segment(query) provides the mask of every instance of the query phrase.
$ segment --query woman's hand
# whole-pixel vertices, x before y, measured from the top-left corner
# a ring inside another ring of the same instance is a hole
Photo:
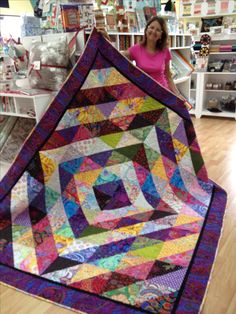
[[[97,27],[99,28],[96,28],[99,34],[100,32],[107,40],[111,41],[109,35],[106,30],[106,29],[102,27]]]

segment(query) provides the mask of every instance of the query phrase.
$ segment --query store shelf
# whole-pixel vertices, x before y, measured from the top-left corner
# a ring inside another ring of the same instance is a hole
[[[215,74],[220,75],[234,75],[235,77],[236,73],[236,72],[204,72],[204,74],[211,75],[217,75]]]
[[[184,82],[190,79],[190,76],[186,76],[178,79],[175,79],[174,82],[175,84],[179,84]]]
[[[196,114],[196,110],[195,109],[191,109],[189,112],[190,114],[195,115]]]
[[[202,115],[209,116],[223,117],[232,118],[236,118],[236,114],[231,112],[221,111],[223,112],[211,112],[207,110],[203,110],[202,113]]]
[[[212,112],[208,110],[207,111],[208,103],[212,100],[216,101],[215,109],[221,108],[222,101],[225,101],[228,97],[236,100],[236,90],[232,89],[205,89],[206,85],[210,83],[215,84],[220,84],[224,87],[230,82],[233,86],[236,79],[236,72],[196,72],[190,77],[196,87],[196,117],[200,119],[202,115],[203,116],[220,117],[236,119],[236,113],[227,111],[217,112]],[[210,54],[210,57],[214,60],[216,56]],[[234,44],[234,42],[230,41],[230,44]],[[236,57],[236,52],[232,55]],[[227,43],[227,40],[224,41]]]
[[[143,32],[126,32],[108,31],[112,44],[119,50],[125,50],[129,48],[131,46],[137,43],[143,36]],[[170,44],[170,49],[182,49],[187,49],[187,50],[191,48],[192,38],[191,34],[177,33],[169,33]],[[86,30],[85,34],[87,39],[91,32],[87,31]]]
[[[22,117],[26,118],[35,119],[36,117],[29,116],[31,115],[17,113],[4,111],[0,111],[0,115],[13,116],[18,117]]]
[[[236,40],[236,33],[234,34],[229,34],[225,33],[219,34],[215,35],[217,34],[213,34],[209,32],[207,33],[201,33],[200,35],[194,36],[194,40],[196,41],[200,41],[200,39],[203,34],[207,34],[211,36],[211,42],[214,41],[221,41]]]
[[[179,46],[181,47],[178,46],[176,47],[171,47],[170,50],[183,50],[187,49],[185,50],[191,49],[191,46],[187,46],[183,47]]]
[[[234,52],[230,51],[232,52],[224,52],[218,51],[220,52],[210,52],[210,55],[220,55],[218,54],[223,55],[235,55],[236,54],[235,50]]]
[[[223,93],[232,94],[236,94],[236,90],[221,90],[209,89],[205,89],[205,92],[209,92],[210,94],[210,92],[215,93]]]
[[[206,15],[202,16],[204,15],[197,15],[181,16],[179,18],[180,20],[187,19],[193,19],[206,18],[210,18],[223,16],[227,16],[232,15],[232,16],[236,15],[236,13],[218,13],[220,14],[216,14],[212,15],[213,14]]]
[[[0,92],[0,114],[3,115],[14,116],[35,119],[38,123],[46,109],[49,104],[55,95],[55,93],[51,92],[31,95],[25,95],[17,93],[9,92],[10,93],[4,92]]]

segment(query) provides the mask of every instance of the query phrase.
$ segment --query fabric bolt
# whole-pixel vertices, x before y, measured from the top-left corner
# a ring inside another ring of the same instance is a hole
[[[202,5],[200,4],[195,4],[194,7],[194,15],[200,15],[201,13]]]
[[[196,42],[198,43],[195,43],[193,47],[195,51],[196,50],[197,51],[201,49],[202,45],[200,42]]]
[[[185,4],[183,4],[183,16],[191,16],[191,11],[192,5],[187,3]]]
[[[220,5],[221,7],[221,12],[228,12],[229,2],[229,0],[225,0],[221,1]]]
[[[210,48],[210,52],[219,52],[220,50],[220,45],[212,45],[211,43]]]
[[[220,50],[219,48],[220,52],[226,51],[224,52],[231,52],[232,50],[232,45],[220,45]]]
[[[212,1],[207,1],[208,8],[207,9],[207,15],[212,15],[216,14],[216,1],[214,0],[210,0]]]
[[[198,313],[204,297],[220,236],[226,201],[226,193],[208,177],[189,113],[181,100],[136,67],[124,57],[99,33],[94,29],[88,41],[84,52],[68,78],[40,121],[34,128],[8,172],[0,183],[0,281],[16,288],[75,310],[92,314],[107,313],[111,314],[126,313],[130,314],[147,313]]]

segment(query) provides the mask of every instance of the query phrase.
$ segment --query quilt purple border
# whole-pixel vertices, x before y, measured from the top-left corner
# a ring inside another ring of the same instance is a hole
[[[223,222],[224,212],[226,201],[226,195],[225,191],[215,184],[212,200],[204,226],[192,259],[191,266],[187,274],[184,282],[181,288],[180,296],[172,312],[172,313],[183,314],[198,313],[200,309],[214,261]],[[146,313],[145,311],[133,309],[126,305],[121,303],[99,297],[95,295],[57,284],[49,281],[0,264],[0,280],[6,284],[11,285],[27,293],[39,296],[64,306],[90,314],[108,313],[111,314],[131,314]]]

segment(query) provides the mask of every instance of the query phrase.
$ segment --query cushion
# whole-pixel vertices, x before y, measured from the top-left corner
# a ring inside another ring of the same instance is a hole
[[[37,42],[33,43],[30,50],[29,61],[28,74],[30,85],[33,89],[34,88],[53,90],[59,90],[67,77],[68,72],[69,58],[69,49],[66,41],[64,38],[57,41],[45,42]]]
[[[211,37],[207,34],[203,34],[200,39],[200,43],[203,45],[209,45],[211,41]]]
[[[210,31],[210,27],[217,26],[222,26],[223,17],[221,16],[222,17],[210,18],[204,18],[200,19],[202,20],[201,32],[208,32]]]

